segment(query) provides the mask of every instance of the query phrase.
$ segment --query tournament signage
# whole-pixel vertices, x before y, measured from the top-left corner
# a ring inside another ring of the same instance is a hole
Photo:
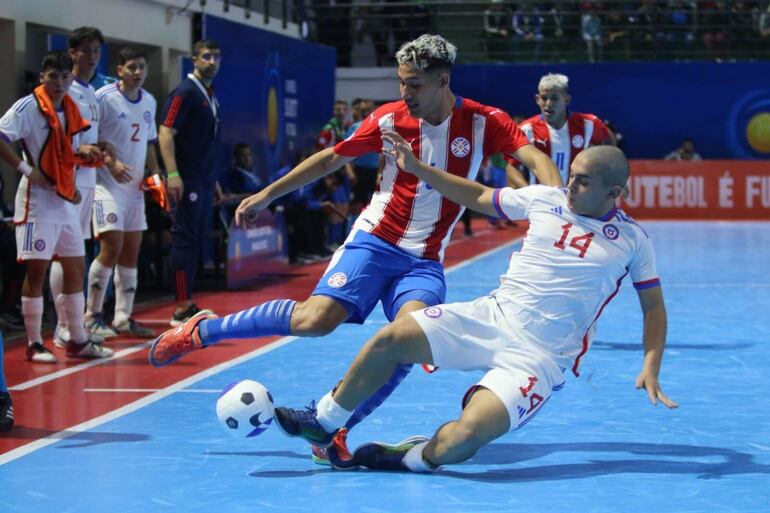
[[[241,228],[232,223],[228,235],[227,285],[229,289],[251,286],[266,275],[287,273],[289,264],[288,259],[286,229],[284,219],[282,214],[278,212],[274,214],[266,210],[259,213],[252,227],[246,228]]]

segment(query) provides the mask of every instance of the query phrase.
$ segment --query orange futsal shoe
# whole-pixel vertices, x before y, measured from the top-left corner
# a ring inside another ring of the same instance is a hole
[[[202,349],[203,345],[198,330],[198,326],[201,321],[211,318],[215,318],[217,316],[201,313],[192,317],[178,327],[171,328],[163,333],[153,341],[149,353],[149,360],[150,364],[156,367],[161,367],[169,364],[186,354],[195,350]]]
[[[359,467],[353,460],[353,456],[350,452],[347,446],[347,439],[348,429],[343,427],[337,433],[333,438],[331,446],[324,448],[312,445],[312,458],[315,463],[321,465],[329,465],[336,470],[354,470]]]

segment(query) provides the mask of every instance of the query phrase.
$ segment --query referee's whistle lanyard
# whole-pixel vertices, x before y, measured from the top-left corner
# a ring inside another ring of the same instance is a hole
[[[187,76],[190,80],[191,79],[207,100],[212,112],[213,117],[215,122],[214,125],[214,138],[216,138],[218,133],[219,118],[218,115],[218,102],[215,97],[209,94],[208,90],[193,73],[188,73]]]

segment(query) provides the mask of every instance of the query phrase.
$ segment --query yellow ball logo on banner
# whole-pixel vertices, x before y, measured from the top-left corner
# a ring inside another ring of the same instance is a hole
[[[762,153],[770,153],[770,113],[766,112],[762,112],[753,116],[747,125],[746,134],[747,139],[751,147],[756,151]]]

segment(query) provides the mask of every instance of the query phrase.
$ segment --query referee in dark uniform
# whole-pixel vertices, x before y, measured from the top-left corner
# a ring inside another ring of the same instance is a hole
[[[193,58],[194,70],[166,98],[162,113],[159,134],[159,146],[168,175],[167,184],[169,195],[176,202],[172,218],[172,252],[171,259],[176,287],[176,307],[171,320],[171,326],[178,326],[194,315],[203,312],[211,314],[211,310],[201,310],[192,300],[193,280],[197,267],[200,250],[206,239],[207,216],[211,216],[216,180],[215,160],[219,137],[219,105],[213,91],[212,82],[219,70],[221,59],[220,45],[211,40],[200,40],[193,45]]]

